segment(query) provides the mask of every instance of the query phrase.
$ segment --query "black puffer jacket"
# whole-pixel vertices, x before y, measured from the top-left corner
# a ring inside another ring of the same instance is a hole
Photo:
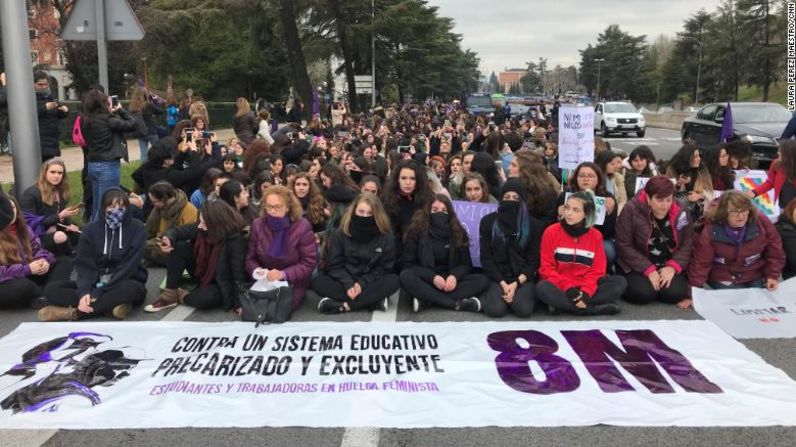
[[[222,241],[215,270],[215,282],[219,287],[222,293],[224,310],[229,310],[238,306],[238,297],[237,292],[238,286],[249,281],[244,267],[248,244],[241,232],[236,232]],[[197,223],[181,227],[177,227],[167,230],[164,235],[174,244],[179,241],[195,241],[198,235]]]
[[[392,273],[396,255],[394,239],[392,234],[379,235],[369,242],[362,243],[354,241],[350,236],[345,235],[342,230],[338,229],[333,234],[330,241],[324,271],[330,277],[342,283],[346,290],[352,287],[355,283],[359,283],[363,289],[383,275]]]
[[[137,129],[137,122],[126,110],[121,109],[116,114],[102,113],[92,116],[83,116],[81,123],[82,132],[87,144],[87,162],[95,162],[112,161],[127,157],[126,141],[124,137],[124,132],[131,132]]]
[[[781,237],[783,246],[786,256],[786,262],[785,267],[782,273],[783,278],[786,279],[796,276],[796,224],[782,215],[775,226]]]
[[[541,240],[544,224],[534,217],[530,216],[530,233],[527,245],[524,250],[512,241],[501,238],[493,238],[492,229],[498,213],[494,212],[483,217],[480,224],[480,256],[482,267],[490,280],[496,282],[505,281],[509,283],[516,281],[520,274],[524,274],[529,280],[533,280],[540,264],[540,256]]]
[[[43,158],[52,157],[56,157],[61,155],[59,144],[60,128],[59,120],[68,117],[68,113],[62,111],[57,108],[48,111],[45,104],[52,101],[51,97],[40,93],[36,93],[36,101],[39,127],[41,154]]]
[[[472,263],[469,246],[457,247],[448,240],[434,239],[427,230],[418,237],[413,237],[406,240],[402,246],[402,268],[411,270],[421,278],[429,282],[433,281],[435,275],[447,276],[452,275],[459,281],[472,271]],[[448,257],[444,265],[435,262],[434,249],[435,244],[444,244],[448,249]]]
[[[258,128],[255,117],[253,112],[250,112],[242,116],[235,116],[233,122],[234,131],[237,137],[246,144],[250,144],[253,140]]]
[[[67,205],[63,200],[50,205],[43,202],[42,195],[38,185],[32,185],[23,192],[20,202],[23,211],[40,216],[44,217],[42,223],[44,227],[48,228],[53,226],[60,222],[58,215]],[[71,224],[71,219],[65,219],[63,224],[67,225]]]

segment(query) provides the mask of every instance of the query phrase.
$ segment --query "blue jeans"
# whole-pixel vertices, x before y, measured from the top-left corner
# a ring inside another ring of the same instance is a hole
[[[138,141],[140,153],[140,160],[143,164],[147,159],[149,145],[154,146],[158,143],[159,139],[158,134],[154,134],[143,137],[139,137]]]
[[[708,281],[707,283],[711,289],[717,290],[726,289],[732,289],[755,288],[765,288],[765,282],[763,278],[759,278],[759,279],[751,281],[747,283],[734,284],[726,285],[719,282]]]
[[[91,181],[93,194],[92,201],[92,221],[96,221],[104,212],[104,210],[100,210],[101,206],[102,195],[109,189],[120,185],[120,160],[96,162],[89,162],[87,171],[89,180]]]
[[[615,244],[613,240],[604,240],[603,243],[606,257],[607,269],[609,271],[612,269],[616,259],[617,254],[616,251]]]

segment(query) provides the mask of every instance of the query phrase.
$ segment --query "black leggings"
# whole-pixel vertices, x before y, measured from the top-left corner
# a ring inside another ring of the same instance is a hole
[[[475,297],[479,297],[486,289],[488,285],[488,280],[485,275],[472,273],[464,276],[461,280],[458,280],[456,288],[452,292],[447,292],[440,290],[431,283],[427,282],[418,275],[409,269],[404,269],[400,275],[400,281],[403,288],[412,296],[424,302],[440,307],[450,309],[455,309],[456,302],[464,298]]]
[[[129,304],[138,306],[144,302],[146,295],[146,288],[144,283],[130,279],[121,281],[113,287],[104,290],[104,293],[92,305],[94,311],[93,315],[102,315],[112,311],[114,307],[123,304]],[[81,297],[78,295],[76,282],[67,280],[55,282],[47,285],[44,292],[45,297],[50,304],[61,307],[77,307]],[[80,313],[83,317],[88,315]]]
[[[627,289],[622,298],[626,301],[636,304],[646,304],[655,301],[659,301],[671,304],[675,304],[688,297],[688,284],[685,274],[676,274],[673,278],[669,287],[656,291],[647,277],[640,273],[635,272],[631,272],[624,275],[627,282]]]
[[[598,281],[598,288],[594,295],[586,301],[587,306],[601,304],[612,303],[621,296],[625,291],[627,284],[623,277],[615,275],[610,275],[602,278]],[[566,296],[566,293],[550,282],[542,280],[537,285],[537,295],[540,301],[559,310],[570,312],[576,312],[578,309],[574,303]]]
[[[490,281],[482,305],[483,312],[490,317],[501,317],[507,314],[509,309],[517,316],[523,318],[529,317],[533,312],[535,304],[535,285],[533,281],[529,281],[517,288],[514,295],[512,303],[507,303],[503,298],[503,290],[498,282]]]
[[[354,301],[347,296],[347,292],[342,283],[334,279],[323,273],[322,273],[312,279],[311,283],[313,289],[320,297],[328,297],[341,303],[348,303],[349,308],[353,311],[358,310],[366,310],[398,291],[400,287],[399,277],[394,274],[386,274],[380,277],[363,289],[361,293]]]
[[[57,281],[68,280],[72,271],[73,263],[67,258],[57,258],[45,275],[31,275],[27,277],[0,283],[0,308],[6,309],[10,308],[27,306],[34,299],[43,295],[43,290],[44,286]]]
[[[187,270],[190,275],[195,278],[196,264],[193,245],[190,242],[182,241],[175,243],[174,250],[167,256],[166,267],[167,272],[166,281],[166,288],[171,289],[176,289],[180,284],[183,274]],[[201,286],[194,290],[186,296],[184,302],[189,305],[198,309],[209,309],[221,307],[223,303],[223,296],[220,287],[214,282],[207,285]]]

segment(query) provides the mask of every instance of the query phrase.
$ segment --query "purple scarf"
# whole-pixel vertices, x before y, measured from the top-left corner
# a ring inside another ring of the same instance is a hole
[[[288,231],[291,225],[289,217],[277,218],[270,215],[266,215],[266,223],[273,235],[271,243],[267,249],[266,254],[271,257],[277,259],[285,259],[287,256],[287,249]]]
[[[741,244],[744,240],[746,235],[746,226],[738,229],[731,228],[728,224],[725,231],[728,238],[737,246]]]

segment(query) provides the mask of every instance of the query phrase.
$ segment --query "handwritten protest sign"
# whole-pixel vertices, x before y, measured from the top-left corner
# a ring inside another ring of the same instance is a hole
[[[481,219],[486,215],[491,213],[497,210],[497,205],[493,204],[461,201],[452,201],[457,217],[467,233],[470,241],[470,250],[472,261],[474,267],[481,267],[480,258],[480,246],[479,231]]]
[[[559,137],[558,145],[559,149],[559,168],[564,169],[575,169],[581,163],[587,161],[594,162],[594,132],[593,128],[594,110],[590,107],[561,106],[559,113],[558,133]]]

